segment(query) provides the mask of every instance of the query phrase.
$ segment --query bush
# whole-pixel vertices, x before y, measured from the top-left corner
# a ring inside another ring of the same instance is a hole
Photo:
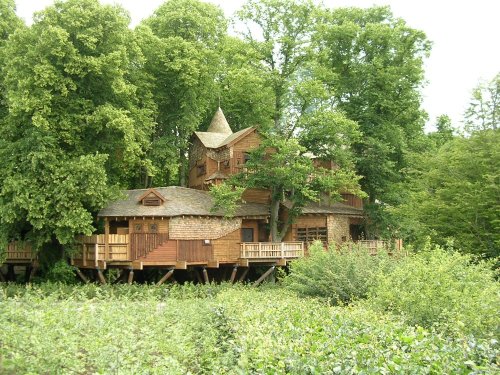
[[[386,252],[381,251],[376,255],[371,255],[366,248],[356,248],[351,250],[346,247],[338,249],[331,247],[328,252],[324,250],[321,242],[316,242],[309,249],[310,255],[292,262],[290,266],[290,274],[284,278],[283,282],[286,287],[302,295],[322,297],[334,304],[344,304],[356,299],[367,297],[369,289],[378,273],[387,273],[394,267],[396,260],[388,256]]]
[[[498,334],[499,324],[500,288],[491,267],[492,261],[487,262],[483,261],[475,262],[471,255],[464,255],[457,252],[450,252],[438,247],[408,257],[402,262],[389,274],[378,274],[373,288],[370,293],[369,304],[375,308],[403,315],[410,324],[427,327],[436,326],[448,333],[463,334],[472,334],[477,337],[492,336]]]

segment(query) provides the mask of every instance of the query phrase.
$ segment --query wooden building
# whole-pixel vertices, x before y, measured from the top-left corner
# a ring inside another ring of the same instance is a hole
[[[111,203],[99,212],[98,216],[104,221],[104,233],[91,236],[81,236],[77,239],[80,252],[70,260],[79,269],[95,269],[104,283],[103,270],[110,267],[130,269],[133,278],[133,270],[151,267],[170,269],[161,282],[170,277],[174,269],[201,268],[207,281],[206,268],[233,267],[231,280],[235,279],[238,266],[246,270],[253,265],[268,265],[272,268],[304,255],[307,243],[318,240],[328,243],[340,243],[357,237],[363,217],[362,201],[348,193],[344,193],[344,202],[331,204],[326,201],[310,204],[304,208],[303,213],[290,228],[282,243],[270,243],[268,226],[270,197],[268,191],[255,189],[244,191],[243,200],[233,218],[225,218],[223,212],[213,210],[213,201],[208,189],[213,184],[217,184],[241,170],[245,163],[248,152],[260,144],[261,139],[255,128],[251,127],[233,133],[220,107],[206,132],[194,132],[189,153],[189,187],[164,187],[125,191],[124,198]]]

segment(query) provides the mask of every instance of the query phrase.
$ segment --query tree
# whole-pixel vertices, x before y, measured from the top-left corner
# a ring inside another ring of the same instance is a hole
[[[434,143],[436,148],[438,148],[447,142],[454,138],[454,129],[452,125],[451,118],[446,115],[439,115],[436,120],[436,131],[428,134],[429,139]]]
[[[469,133],[489,129],[498,129],[500,120],[500,72],[487,84],[480,84],[473,90],[471,102],[465,114],[465,130]]]
[[[339,169],[331,170],[315,166],[305,147],[301,146],[296,139],[285,139],[277,137],[270,137],[265,139],[260,146],[249,154],[249,159],[245,164],[244,171],[233,176],[223,184],[212,188],[212,193],[216,201],[215,209],[224,208],[229,216],[233,213],[228,211],[228,207],[234,210],[236,201],[241,198],[241,194],[244,189],[251,188],[266,189],[270,191],[270,234],[272,242],[280,242],[296,218],[301,214],[302,210],[308,203],[320,201],[323,197],[324,191],[329,193],[328,199],[332,201],[340,200],[340,191],[349,191],[353,193],[362,195],[357,182],[359,178],[351,170],[338,168]],[[284,210],[286,206],[286,214]]]
[[[226,21],[221,9],[213,5],[195,0],[168,0],[136,30],[142,50],[147,59],[145,69],[152,79],[150,83],[157,107],[156,118],[158,125],[152,139],[153,143],[150,155],[154,163],[155,185],[178,183],[185,187],[187,168],[187,152],[191,135],[196,130],[207,112],[213,112],[209,105],[212,101],[216,78],[219,67],[221,46],[226,33]]]
[[[91,234],[94,230],[92,213],[103,207],[113,195],[113,185],[132,186],[140,179],[141,172],[149,167],[144,154],[153,128],[151,96],[139,86],[140,74],[136,71],[143,58],[128,27],[129,17],[121,7],[100,5],[97,0],[68,0],[54,5],[37,14],[31,27],[20,30],[10,37],[5,47],[4,83],[6,103],[10,112],[1,120],[0,159],[0,239],[4,242],[14,239],[30,239],[36,248],[54,240],[61,244],[70,244],[77,233]]]
[[[399,222],[401,232],[407,239],[416,244],[424,242],[426,236],[430,236],[433,242],[444,245],[449,239],[453,239],[456,247],[466,252],[485,254],[489,256],[500,256],[500,200],[500,176],[498,166],[500,162],[500,134],[497,129],[473,133],[470,138],[458,137],[446,143],[436,151],[416,157],[413,167],[408,170],[408,180],[401,188],[406,194],[400,205],[389,210],[395,215],[395,221]]]
[[[333,93],[332,100],[337,108],[343,111],[349,119],[356,121],[359,125],[362,136],[354,146],[356,160],[357,172],[363,176],[361,183],[363,189],[368,195],[368,208],[377,208],[377,202],[390,203],[392,186],[402,179],[402,170],[407,164],[406,153],[419,147],[422,138],[425,115],[420,108],[421,96],[419,90],[424,80],[423,59],[429,53],[430,45],[423,32],[408,27],[403,20],[394,17],[388,7],[374,7],[369,9],[349,8],[341,8],[323,11],[321,22],[317,22],[313,41],[313,45],[323,70],[322,79]],[[372,222],[376,224],[378,212],[372,216]]]

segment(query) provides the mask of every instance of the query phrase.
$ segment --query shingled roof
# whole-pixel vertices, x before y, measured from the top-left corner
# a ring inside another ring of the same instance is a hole
[[[224,216],[224,212],[220,211],[212,213],[213,200],[209,192],[205,191],[181,187],[172,186],[155,188],[155,190],[165,198],[165,202],[159,206],[146,206],[142,205],[139,199],[148,189],[141,189],[124,191],[125,196],[124,198],[113,202],[99,212],[97,216],[104,217],[171,217],[187,215],[196,216]],[[251,217],[256,216],[260,217],[269,215],[269,209],[267,205],[255,203],[241,203],[235,214],[236,217]]]
[[[207,130],[207,132],[212,133],[220,133],[224,134],[229,135],[233,133],[223,113],[221,108],[219,107],[216,112]]]
[[[314,203],[314,202],[306,205],[302,210],[302,214],[338,214],[350,216],[355,217],[364,217],[363,210],[359,208],[357,208],[338,202],[333,203],[329,204],[321,203]],[[291,202],[285,202],[284,205],[285,207],[290,208],[291,206]]]

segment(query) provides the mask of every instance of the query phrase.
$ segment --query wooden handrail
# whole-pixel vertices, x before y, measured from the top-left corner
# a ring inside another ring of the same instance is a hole
[[[275,243],[259,242],[253,243],[241,243],[241,258],[254,259],[269,259],[296,258],[304,256],[304,246],[303,242],[277,242]]]

